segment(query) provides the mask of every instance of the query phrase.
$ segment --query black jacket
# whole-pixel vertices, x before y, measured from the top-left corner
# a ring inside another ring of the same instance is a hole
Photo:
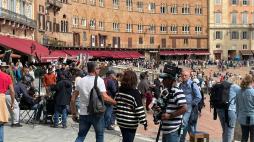
[[[72,84],[71,81],[64,79],[65,80],[61,80],[54,86],[53,86],[52,90],[55,91],[56,91],[55,95],[54,99],[55,97],[55,101],[56,105],[69,105],[71,97],[72,88]]]
[[[19,100],[21,105],[26,106],[30,108],[36,104],[37,102],[38,104],[38,101],[33,99],[33,97],[31,97],[28,93],[28,89],[27,91],[28,86],[27,86],[23,83],[22,82],[21,80],[20,82],[16,83],[14,87],[15,93],[16,100],[17,99]],[[10,95],[9,89],[7,93],[6,94],[6,95]]]

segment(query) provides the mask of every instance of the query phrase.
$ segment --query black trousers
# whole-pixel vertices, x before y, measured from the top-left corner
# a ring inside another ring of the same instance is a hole
[[[120,128],[122,135],[123,139],[122,142],[133,142],[135,137],[136,129],[121,128],[120,126]]]
[[[249,137],[250,138],[250,142],[254,142],[254,125],[248,125],[250,126],[245,125],[241,125],[242,133],[242,138],[241,142],[248,142]]]

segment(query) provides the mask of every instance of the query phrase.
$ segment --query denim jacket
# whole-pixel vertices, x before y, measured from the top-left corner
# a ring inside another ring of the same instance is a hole
[[[248,88],[244,90],[241,90],[239,94],[237,95],[236,100],[236,109],[239,123],[243,125],[254,125],[254,89],[252,88]],[[249,116],[249,121],[248,119]],[[250,122],[247,122],[248,121]]]
[[[241,89],[237,84],[232,84],[229,91],[229,106],[228,110],[234,111],[235,113],[236,109],[236,95],[239,94],[239,93]]]
[[[201,100],[202,98],[200,90],[198,86],[196,86],[198,85],[194,83],[193,86],[193,90],[194,96],[193,98],[191,85],[193,81],[192,81],[189,79],[188,81],[181,84],[180,85],[180,89],[182,89],[186,97],[187,103],[189,105],[198,105],[198,104]]]

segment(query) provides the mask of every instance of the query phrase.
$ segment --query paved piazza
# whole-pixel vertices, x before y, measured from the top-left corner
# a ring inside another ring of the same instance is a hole
[[[48,125],[36,124],[34,128],[32,125],[23,124],[22,122],[23,128],[11,128],[8,124],[4,127],[5,131],[5,142],[74,142],[77,135],[78,129],[78,124],[74,123],[69,117],[68,122],[68,129],[56,128],[52,128]],[[198,131],[207,131],[210,135],[210,141],[215,142],[221,142],[221,135],[222,131],[218,120],[213,120],[213,111],[210,111],[209,96],[206,95],[206,105],[198,122]],[[158,125],[154,125],[152,120],[153,120],[151,111],[147,114],[148,120],[148,130],[146,131],[143,130],[143,126],[140,125],[136,135],[135,142],[151,142],[155,141],[155,139],[158,129]],[[116,131],[105,131],[105,142],[121,142],[121,136],[118,128],[116,128]],[[242,68],[230,69],[228,71],[234,74],[239,74],[243,76],[249,72],[250,67],[240,67]],[[95,135],[93,130],[89,131],[86,142],[95,142]],[[205,73],[209,75],[209,72],[219,71],[214,67],[209,67],[211,68],[205,69]]]
[[[19,128],[12,128],[8,125],[7,124],[4,128],[5,134],[5,142],[74,142],[78,132],[78,124],[72,122],[72,121],[69,117],[68,122],[68,128],[65,129],[61,128],[52,128],[47,125],[36,124],[33,128],[32,124],[27,125],[22,123],[23,127]],[[121,136],[119,131],[105,131],[105,142],[121,142]],[[88,142],[95,142],[95,134],[93,129],[91,129],[87,136],[87,137],[85,141]],[[135,142],[150,142],[154,140],[150,139],[137,135],[136,138]]]

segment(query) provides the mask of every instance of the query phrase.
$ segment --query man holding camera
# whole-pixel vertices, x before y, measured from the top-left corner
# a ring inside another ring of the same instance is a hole
[[[161,73],[159,77],[163,79],[162,83],[163,83],[165,89],[162,91],[161,96],[165,102],[166,108],[165,106],[165,110],[161,110],[162,112],[161,118],[162,122],[162,126],[161,127],[163,132],[163,136],[162,141],[165,142],[179,142],[180,140],[181,129],[182,121],[183,114],[187,111],[187,106],[185,96],[182,90],[181,90],[177,87],[176,86],[176,81],[177,77],[181,71],[181,69],[175,66],[176,65],[167,64],[164,66],[164,70],[162,74]]]

